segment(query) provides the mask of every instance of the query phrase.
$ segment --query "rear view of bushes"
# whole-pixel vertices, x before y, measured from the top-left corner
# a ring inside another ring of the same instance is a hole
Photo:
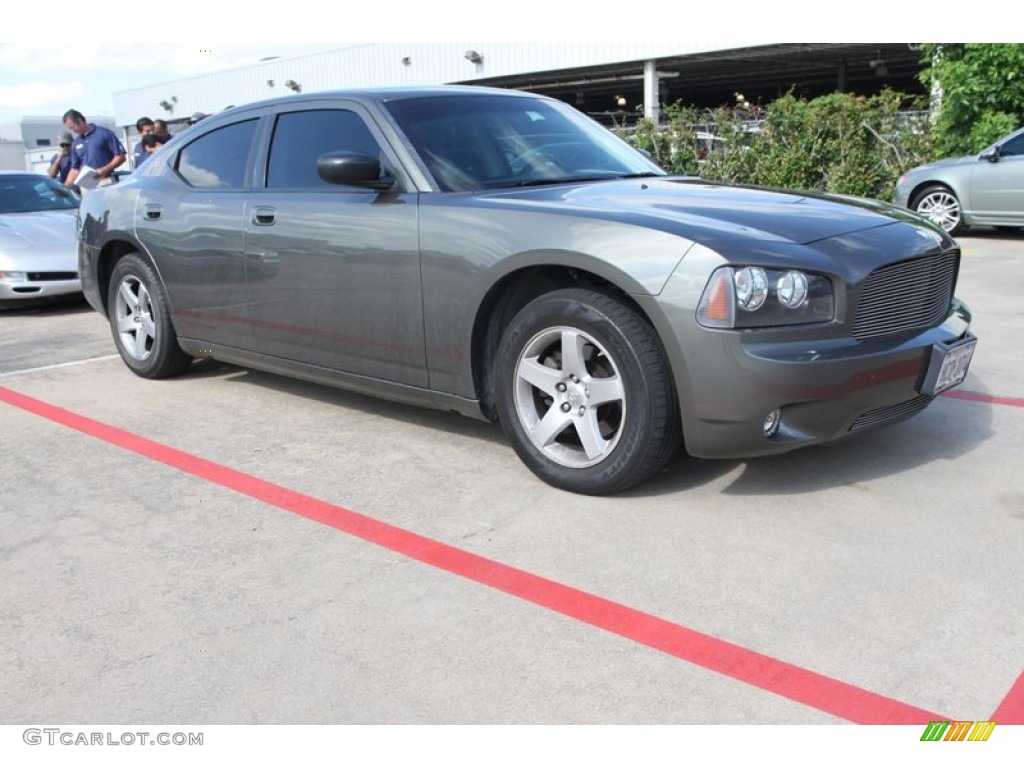
[[[924,117],[907,111],[907,97],[892,91],[869,98],[837,93],[808,101],[789,96],[780,98],[755,115],[747,108],[724,108],[708,113],[675,106],[665,109],[665,121],[659,126],[643,120],[627,138],[637,147],[647,151],[667,172],[700,176],[709,180],[792,189],[814,190],[889,200],[899,173],[929,160],[935,152]]]

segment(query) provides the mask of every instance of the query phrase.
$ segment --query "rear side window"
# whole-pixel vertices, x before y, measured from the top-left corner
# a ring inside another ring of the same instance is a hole
[[[317,173],[317,160],[322,154],[333,151],[348,151],[381,158],[380,147],[359,115],[348,110],[313,110],[285,113],[278,116],[270,150],[266,184],[268,188],[288,189],[339,188],[322,180]]]
[[[248,160],[258,121],[254,119],[227,126],[204,135],[184,147],[178,156],[177,171],[192,187],[208,189],[243,189]]]

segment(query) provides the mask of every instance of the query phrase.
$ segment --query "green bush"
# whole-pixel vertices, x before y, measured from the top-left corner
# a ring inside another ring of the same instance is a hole
[[[870,98],[838,93],[808,101],[788,95],[773,102],[755,117],[748,108],[726,108],[703,113],[676,105],[666,109],[662,126],[643,120],[627,138],[671,173],[698,175],[709,180],[800,190],[813,190],[890,200],[896,180],[901,172],[931,159],[935,146],[923,121],[907,114],[908,96],[889,91]],[[707,142],[709,132],[718,135],[717,141]]]
[[[921,74],[921,80],[941,97],[936,100],[937,113],[933,131],[940,155],[963,155],[979,152],[1024,124],[1024,44],[1014,43],[929,43],[922,46],[923,57],[928,66]]]

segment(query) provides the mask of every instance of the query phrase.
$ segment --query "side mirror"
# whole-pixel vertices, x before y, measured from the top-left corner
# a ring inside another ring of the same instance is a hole
[[[992,148],[981,154],[980,158],[986,160],[991,163],[999,162],[1000,156],[1000,151],[998,146]]]
[[[333,184],[363,187],[381,191],[389,189],[395,184],[395,178],[387,176],[381,177],[381,165],[378,158],[347,151],[333,151],[321,155],[317,161],[317,171],[320,178],[328,183]]]

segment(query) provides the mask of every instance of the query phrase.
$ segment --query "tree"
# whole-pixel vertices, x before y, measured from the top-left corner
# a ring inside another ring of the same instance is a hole
[[[1024,124],[1024,44],[931,43],[922,45],[923,61],[927,67],[921,72],[921,80],[938,97],[937,117],[934,123],[935,138],[943,155],[968,154],[978,152]]]

